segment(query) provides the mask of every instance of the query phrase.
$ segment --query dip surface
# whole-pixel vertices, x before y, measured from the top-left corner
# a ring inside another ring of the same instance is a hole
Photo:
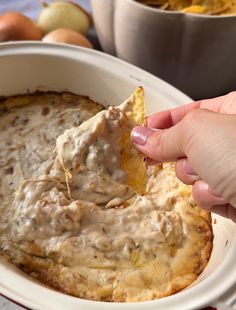
[[[96,114],[104,108],[88,98],[67,93],[47,93],[13,97],[2,100],[0,112],[0,129],[1,133],[0,156],[0,195],[1,199],[0,212],[0,254],[23,271],[42,282],[63,292],[86,299],[125,302],[150,300],[170,295],[190,285],[204,269],[209,259],[212,247],[212,239],[211,218],[209,214],[197,208],[191,197],[191,187],[184,185],[177,180],[172,164],[159,165],[150,169],[146,196],[127,195],[127,190],[123,188],[119,189],[119,196],[122,190],[127,197],[124,202],[118,196],[119,204],[115,199],[114,192],[117,187],[112,184],[107,190],[105,205],[100,199],[97,190],[98,179],[93,193],[89,187],[91,200],[80,194],[78,198],[73,193],[69,196],[67,185],[63,180],[64,172],[55,160],[54,150],[57,138],[67,129],[76,127]],[[102,141],[98,141],[96,149],[90,149],[89,164],[96,167],[100,148],[105,146]],[[81,183],[86,186],[86,173]],[[117,177],[122,178],[119,173]]]

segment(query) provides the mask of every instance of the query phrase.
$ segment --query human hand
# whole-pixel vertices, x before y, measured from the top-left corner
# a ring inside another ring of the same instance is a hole
[[[236,221],[236,91],[225,96],[207,100],[200,101],[170,110],[160,112],[153,115],[148,118],[148,127],[139,126],[134,128],[131,135],[135,147],[149,158],[149,161],[160,162],[175,161],[176,176],[184,183],[193,185],[192,191],[193,197],[199,206],[209,211],[217,213]]]

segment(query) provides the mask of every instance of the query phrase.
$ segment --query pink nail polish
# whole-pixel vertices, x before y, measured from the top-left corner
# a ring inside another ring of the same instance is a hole
[[[152,129],[146,127],[138,126],[134,128],[131,133],[131,138],[134,143],[140,145],[145,145],[147,140],[154,132]]]
[[[186,159],[183,164],[184,170],[186,174],[191,175],[196,175],[196,173],[193,169],[189,163],[187,159]]]

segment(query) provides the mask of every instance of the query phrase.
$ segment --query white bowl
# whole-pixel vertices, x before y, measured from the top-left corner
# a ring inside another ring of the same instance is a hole
[[[236,40],[234,39],[236,35],[236,15],[220,16],[214,16],[194,14],[187,14],[179,12],[167,11],[160,10],[143,5],[132,0],[91,0],[95,24],[101,45],[106,52],[113,54],[152,73],[174,85],[195,99],[216,96],[230,91],[235,90],[235,84],[236,62],[235,58],[236,48]]]
[[[54,45],[39,43],[16,43],[0,45],[0,96],[6,96],[31,92],[37,90],[44,90],[59,91],[68,90],[74,93],[86,95],[105,105],[117,105],[130,95],[137,85],[141,85],[145,88],[147,105],[149,113],[190,102],[189,98],[171,86],[157,78],[125,62],[99,52],[65,45]],[[44,310],[111,310],[115,309],[128,310],[152,310],[156,309],[167,310],[179,309],[183,310],[198,309],[210,305],[218,305],[218,310],[225,309],[227,304],[231,305],[229,309],[236,309],[234,304],[236,277],[236,240],[235,236],[236,226],[230,221],[215,215],[216,224],[212,223],[215,234],[213,252],[209,264],[197,281],[189,288],[174,295],[155,301],[125,304],[97,302],[84,300],[63,294],[40,284],[31,279],[2,260],[0,264],[0,292],[7,297],[33,309]]]

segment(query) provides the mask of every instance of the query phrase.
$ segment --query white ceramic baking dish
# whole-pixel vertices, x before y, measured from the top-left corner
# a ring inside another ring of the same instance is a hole
[[[59,91],[68,90],[74,93],[86,95],[105,105],[116,105],[129,96],[137,85],[141,85],[145,88],[148,113],[152,113],[164,109],[190,102],[189,98],[171,86],[159,79],[131,65],[112,57],[95,51],[63,45],[53,45],[38,43],[13,43],[0,46],[0,96],[5,96],[30,92],[37,90],[46,90]],[[0,292],[7,297],[33,309],[48,310],[116,310],[151,310],[158,309],[162,310],[173,309],[181,310],[198,309],[211,305],[216,305],[219,309],[236,309],[236,225],[229,221],[214,215],[213,226],[215,238],[211,259],[206,269],[196,282],[190,288],[171,296],[155,301],[127,304],[96,302],[84,300],[66,295],[37,283],[2,260],[0,264]]]

